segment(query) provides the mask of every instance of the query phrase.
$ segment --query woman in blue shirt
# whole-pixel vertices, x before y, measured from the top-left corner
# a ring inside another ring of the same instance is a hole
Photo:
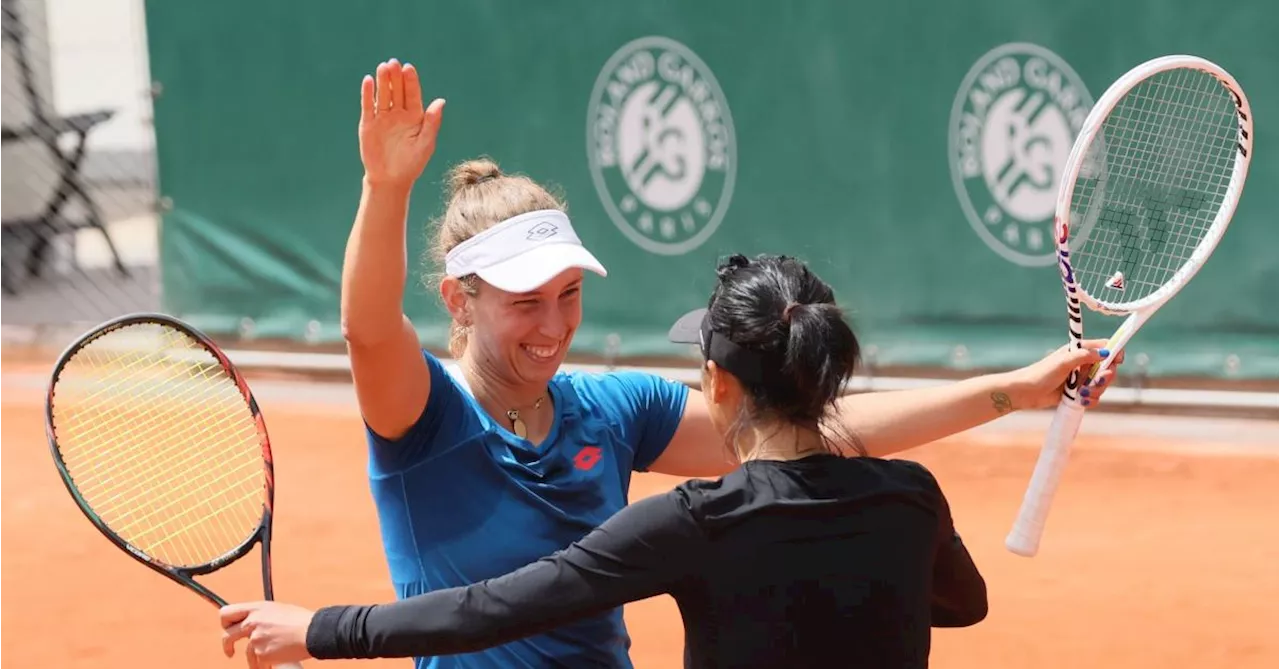
[[[833,290],[796,258],[732,256],[718,268],[718,282],[707,307],[688,314],[671,329],[673,342],[698,344],[703,358],[701,387],[721,445],[739,465],[719,479],[690,479],[668,492],[628,505],[580,541],[508,574],[466,586],[437,590],[388,604],[327,606],[314,613],[281,602],[257,602],[223,607],[224,648],[252,633],[247,651],[260,661],[406,657],[474,652],[556,628],[658,594],[674,597],[685,627],[685,667],[757,668],[837,666],[853,669],[922,669],[928,666],[932,628],[971,626],[986,617],[986,584],[956,530],[945,494],[927,468],[906,460],[843,456],[851,445],[822,430],[859,360],[860,344],[836,302]]]
[[[398,598],[490,579],[567,547],[626,505],[631,471],[651,471],[688,477],[723,476],[737,464],[723,446],[701,396],[681,384],[645,373],[566,374],[559,369],[579,324],[585,271],[605,276],[604,266],[579,242],[562,202],[527,177],[504,174],[486,159],[464,163],[450,171],[447,207],[433,234],[436,259],[445,266],[438,290],[452,318],[450,348],[459,365],[453,374],[419,344],[417,333],[401,309],[406,279],[406,217],[411,189],[432,155],[445,104],[440,98],[425,106],[416,69],[391,60],[362,82],[359,137],[364,173],[362,196],[344,261],[341,311],[358,402],[367,429],[370,481],[391,576]],[[1070,351],[1064,348],[1027,367],[927,389],[846,396],[836,404],[837,423],[865,454],[883,456],[939,439],[1015,410],[1054,406],[1069,373],[1101,359],[1096,349]],[[417,658],[418,668],[575,667],[629,667],[629,642],[620,607],[546,632],[475,653]],[[1114,366],[1093,383],[1095,400],[1115,372]]]

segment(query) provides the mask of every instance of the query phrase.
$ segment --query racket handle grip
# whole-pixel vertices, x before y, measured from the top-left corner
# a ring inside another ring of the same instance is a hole
[[[1051,423],[1017,517],[1005,543],[1008,550],[1015,554],[1031,558],[1037,554],[1048,514],[1067,462],[1068,456],[1085,412],[1084,408],[1076,402],[1063,398],[1058,406]]]
[[[272,669],[302,669],[301,663],[293,662],[288,663],[280,664],[273,665]]]

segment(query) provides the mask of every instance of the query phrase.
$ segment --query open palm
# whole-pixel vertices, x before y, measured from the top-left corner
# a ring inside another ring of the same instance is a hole
[[[359,125],[360,154],[365,170],[365,177],[371,182],[409,186],[419,177],[434,152],[445,101],[437,98],[424,110],[421,86],[416,68],[410,64],[402,65],[394,59],[378,65],[375,78],[366,74],[361,85],[361,113]]]

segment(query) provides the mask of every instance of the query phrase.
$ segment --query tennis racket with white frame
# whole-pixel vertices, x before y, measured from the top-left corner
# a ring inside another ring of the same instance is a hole
[[[1076,139],[1063,172],[1055,212],[1054,234],[1068,309],[1069,346],[1083,347],[1082,303],[1097,313],[1127,317],[1107,342],[1111,355],[1094,367],[1089,380],[1073,372],[1068,379],[1005,547],[1013,553],[1028,557],[1037,555],[1046,520],[1084,413],[1080,390],[1107,368],[1142,325],[1187,284],[1208,259],[1225,232],[1242,193],[1252,155],[1253,120],[1247,99],[1237,80],[1215,63],[1191,55],[1171,55],[1150,60],[1130,70],[1109,87],[1088,115]]]

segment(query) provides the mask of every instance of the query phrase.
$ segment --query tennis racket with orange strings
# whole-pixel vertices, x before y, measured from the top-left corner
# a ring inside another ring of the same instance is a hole
[[[271,541],[274,482],[272,452],[263,417],[245,380],[223,352],[208,337],[183,322],[163,314],[136,314],[105,322],[79,338],[61,355],[53,370],[46,406],[46,430],[56,467],[73,499],[92,524],[125,553],[220,608],[227,601],[194,579],[228,567],[260,544],[264,598],[272,600]],[[301,669],[296,663],[278,669]]]

